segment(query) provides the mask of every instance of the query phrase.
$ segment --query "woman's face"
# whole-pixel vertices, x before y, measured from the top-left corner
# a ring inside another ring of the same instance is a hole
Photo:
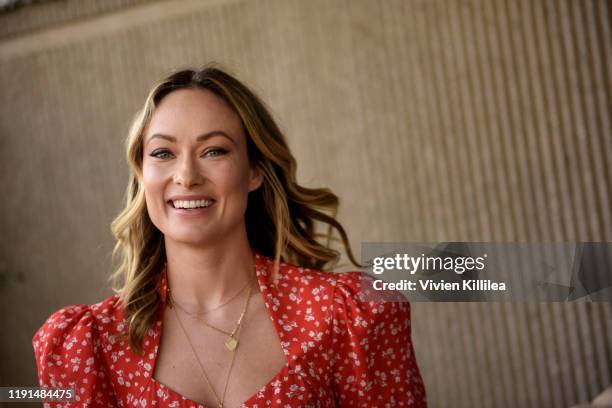
[[[244,216],[247,205],[248,193],[258,188],[263,181],[259,171],[251,168],[248,159],[246,138],[239,116],[219,97],[208,90],[194,89],[180,89],[165,96],[154,112],[143,139],[143,179],[147,209],[152,222],[164,235],[166,240],[192,244],[203,244],[209,242],[216,242],[239,233],[244,226]]]

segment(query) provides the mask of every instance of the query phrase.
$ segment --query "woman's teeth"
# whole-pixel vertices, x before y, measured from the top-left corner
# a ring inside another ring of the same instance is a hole
[[[208,207],[214,202],[211,200],[193,200],[189,201],[181,200],[176,200],[178,201],[173,201],[173,204],[174,208],[188,209]]]

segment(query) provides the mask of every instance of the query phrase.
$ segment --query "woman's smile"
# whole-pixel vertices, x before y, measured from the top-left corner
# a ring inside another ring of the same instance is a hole
[[[212,205],[215,202],[211,200],[184,200],[180,201],[176,200],[170,202],[175,209],[189,209],[206,208]]]
[[[207,195],[174,195],[167,201],[168,205],[180,215],[199,214],[204,214],[208,212],[207,210],[215,204],[216,200]]]
[[[182,217],[189,218],[202,216],[209,213],[211,211],[211,207],[215,204],[215,200],[199,199],[194,199],[192,200],[170,200],[168,204],[177,215]]]

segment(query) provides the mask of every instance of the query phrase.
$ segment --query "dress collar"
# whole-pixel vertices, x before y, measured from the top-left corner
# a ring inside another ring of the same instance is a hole
[[[162,330],[163,318],[167,295],[167,274],[166,267],[164,266],[156,289],[161,296],[158,318],[156,322],[150,327],[144,339],[143,349],[144,353],[140,355],[130,352],[130,357],[126,360],[140,367],[142,376],[149,385],[150,385],[158,352]],[[255,252],[255,265],[257,281],[268,310],[271,315],[278,307],[272,305],[275,297],[274,292],[275,284],[269,285],[268,281],[274,269],[274,260],[273,260]],[[134,395],[140,395],[144,391],[145,387],[141,386],[134,389]],[[129,387],[128,383],[120,385]]]
[[[117,391],[132,395],[137,400],[147,388],[151,386],[154,369],[158,354],[167,294],[167,273],[164,265],[156,288],[161,297],[160,307],[157,319],[148,330],[143,340],[143,354],[136,354],[128,346],[126,341],[111,341],[104,349],[107,363],[118,375],[113,380],[113,386]],[[268,283],[274,271],[274,260],[259,254],[255,252],[255,265],[257,281],[267,309],[274,322],[278,333],[283,338],[282,329],[277,321],[278,313],[289,312],[280,307],[282,305],[278,298],[277,288],[278,282]],[[138,367],[134,378],[127,380],[121,376],[131,371],[132,367]],[[123,327],[123,312],[118,307],[116,319],[122,322],[120,327]],[[288,343],[282,343],[284,351],[288,355]],[[116,330],[121,333],[122,328]],[[279,277],[285,274],[278,273]]]

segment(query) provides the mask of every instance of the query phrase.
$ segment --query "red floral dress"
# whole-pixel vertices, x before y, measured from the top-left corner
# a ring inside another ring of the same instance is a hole
[[[426,407],[425,390],[417,365],[411,340],[410,307],[408,302],[366,301],[360,294],[361,281],[369,276],[360,272],[333,273],[317,271],[281,263],[278,279],[271,283],[273,260],[256,254],[256,273],[263,298],[287,359],[287,364],[274,378],[243,403],[240,407]],[[74,401],[45,403],[46,407],[206,407],[179,394],[152,378],[161,336],[166,290],[166,274],[162,271],[158,288],[162,299],[159,319],[149,330],[144,342],[144,355],[134,354],[119,335],[127,330],[117,294],[97,304],[68,306],[54,313],[33,336],[40,386],[74,388],[77,394]]]

